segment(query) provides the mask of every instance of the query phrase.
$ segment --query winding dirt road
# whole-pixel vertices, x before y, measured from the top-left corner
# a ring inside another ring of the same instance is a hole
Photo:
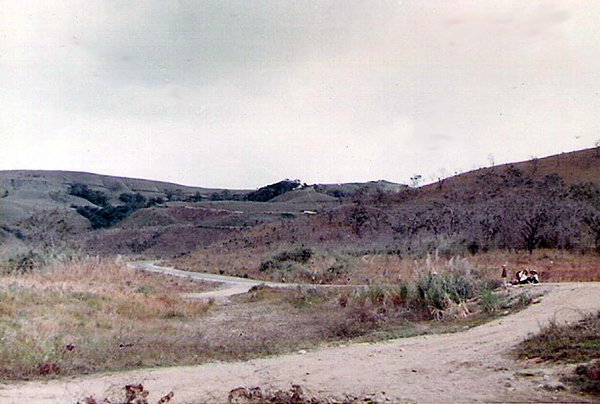
[[[426,402],[536,402],[581,401],[582,399],[563,390],[556,391],[559,369],[540,364],[515,362],[508,355],[511,348],[530,333],[536,333],[542,325],[553,319],[561,322],[578,320],[584,313],[600,310],[600,283],[578,283],[573,284],[537,285],[549,291],[540,302],[520,312],[460,333],[414,337],[373,344],[361,344],[324,348],[313,351],[236,363],[211,363],[199,366],[152,369],[38,382],[23,382],[0,386],[0,402],[4,404],[31,403],[44,404],[73,403],[86,396],[105,397],[128,383],[142,383],[151,393],[149,402],[155,402],[163,395],[174,390],[176,403],[222,402],[227,400],[228,393],[232,388],[258,386],[268,389],[289,389],[292,384],[301,384],[307,393],[323,397],[342,397],[346,394],[361,396],[369,395],[393,401]]]
[[[226,300],[230,297],[236,295],[246,293],[254,286],[263,285],[275,288],[295,288],[299,287],[332,288],[350,288],[355,289],[367,286],[356,285],[310,284],[288,283],[275,282],[256,280],[208,273],[194,272],[165,267],[157,265],[156,261],[138,261],[127,263],[130,267],[150,272],[193,279],[201,281],[218,283],[220,286],[216,289],[211,291],[195,293],[185,293],[181,295],[184,297],[202,299],[208,299],[213,298],[219,300]]]

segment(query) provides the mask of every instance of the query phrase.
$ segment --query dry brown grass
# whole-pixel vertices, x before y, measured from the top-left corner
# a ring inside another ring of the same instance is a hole
[[[18,379],[59,374],[83,373],[106,369],[118,369],[176,361],[178,344],[171,346],[165,344],[165,340],[173,339],[186,322],[204,316],[211,307],[207,302],[182,300],[177,292],[191,289],[185,280],[173,280],[142,273],[117,263],[104,261],[89,261],[65,264],[19,276],[3,276],[0,291],[0,337],[3,342],[0,346],[1,378]]]
[[[570,324],[559,324],[554,320],[541,329],[539,333],[531,336],[519,344],[513,351],[513,355],[521,359],[531,359],[541,361],[563,362],[579,364],[571,374],[565,375],[563,380],[571,385],[577,390],[600,397],[600,312],[585,315],[578,323]]]
[[[532,269],[538,271],[542,282],[581,282],[600,281],[600,257],[597,253],[591,252],[585,254],[559,250],[549,250],[539,249],[530,254],[524,251],[516,252],[496,251],[472,256],[468,258],[474,265],[487,268],[500,274],[502,264],[507,264],[508,271],[510,277],[519,270]]]
[[[460,302],[449,303],[442,301],[440,321],[423,321],[434,317],[428,305],[437,304],[433,297],[414,303],[416,289],[412,286],[407,294],[398,287],[386,285],[355,289],[323,289],[305,288],[286,290],[258,288],[250,293],[235,297],[229,304],[219,305],[181,299],[179,292],[191,290],[185,279],[175,279],[142,273],[113,261],[92,261],[65,264],[16,276],[2,276],[0,290],[0,337],[3,343],[0,347],[1,379],[25,379],[154,366],[189,365],[214,360],[241,360],[311,348],[324,344],[353,339],[372,341],[438,331],[450,331],[481,322],[490,314],[474,307],[469,307],[472,314],[465,318],[453,314]],[[440,261],[423,266],[419,271],[425,274],[439,264],[442,276],[445,270]],[[464,261],[455,261],[444,265],[460,269]]]
[[[265,271],[260,270],[261,263],[284,251],[291,251],[299,247],[291,244],[284,244],[274,248],[264,245],[229,249],[219,245],[199,250],[188,256],[172,261],[173,266],[191,271],[221,273],[237,276],[243,276],[270,281],[279,281],[309,283],[325,283],[362,285],[370,283],[393,283],[412,279],[422,267],[432,271],[443,269],[451,260],[455,262],[460,261],[465,265],[479,268],[488,279],[500,279],[503,264],[507,264],[509,278],[518,271],[524,269],[536,269],[542,282],[557,282],[600,281],[600,256],[595,252],[583,253],[557,250],[534,250],[533,254],[523,251],[509,251],[501,250],[472,255],[454,257],[450,259],[441,257],[434,253],[425,258],[416,259],[395,254],[392,249],[384,249],[380,251],[338,248],[313,248],[314,254],[308,263],[289,265],[285,268]]]

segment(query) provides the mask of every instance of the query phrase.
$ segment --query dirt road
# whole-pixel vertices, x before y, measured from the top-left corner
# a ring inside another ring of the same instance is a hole
[[[106,396],[128,383],[143,383],[151,393],[151,403],[170,391],[175,391],[175,403],[224,402],[231,389],[241,386],[259,386],[263,388],[288,389],[293,384],[301,384],[309,393],[323,397],[342,397],[345,393],[359,396],[372,395],[388,398],[392,401],[439,402],[464,402],[473,401],[496,402],[569,401],[579,399],[565,391],[552,391],[541,386],[551,386],[558,380],[557,369],[534,364],[514,362],[507,355],[512,346],[550,320],[574,321],[585,312],[600,310],[600,283],[541,285],[549,291],[542,301],[521,312],[460,333],[415,337],[373,344],[362,344],[325,348],[308,352],[237,363],[214,363],[191,367],[177,367],[88,376],[73,379],[18,383],[0,386],[0,402],[5,404],[28,403],[46,404],[57,403],[73,403],[85,396],[92,394],[98,398]]]
[[[214,282],[220,285],[218,288],[212,291],[195,293],[184,293],[183,296],[188,298],[226,300],[230,297],[236,295],[246,293],[254,286],[262,285],[277,288],[317,287],[320,288],[344,288],[353,289],[367,286],[347,285],[325,285],[321,284],[315,285],[309,284],[289,283],[273,282],[249,279],[208,273],[194,272],[176,269],[157,265],[157,261],[138,261],[127,264],[131,267],[142,270],[161,274],[194,279],[207,282]]]

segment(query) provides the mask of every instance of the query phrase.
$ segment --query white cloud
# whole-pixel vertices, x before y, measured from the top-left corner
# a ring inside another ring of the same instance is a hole
[[[597,118],[600,99],[595,89],[600,72],[598,20],[600,8],[591,2],[432,2],[360,1],[252,2],[243,1],[90,3],[80,1],[12,2],[0,0],[0,47],[1,129],[0,169],[21,168],[72,169],[167,180],[204,186],[255,187],[290,176],[309,182],[331,182],[385,179],[407,182],[413,174],[451,173],[489,164],[489,155],[493,153],[496,164],[591,146],[599,138]]]

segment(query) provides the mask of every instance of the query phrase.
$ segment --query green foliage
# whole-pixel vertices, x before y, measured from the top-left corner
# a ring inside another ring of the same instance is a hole
[[[87,200],[95,205],[100,206],[104,206],[108,205],[109,201],[109,197],[104,192],[100,191],[96,191],[89,188],[86,184],[80,183],[75,183],[71,185],[70,184],[68,192],[71,195],[75,196],[80,197]]]
[[[133,194],[127,193],[123,193],[119,195],[119,200],[132,209],[138,209],[147,206],[147,199],[142,194],[138,193]]]
[[[500,296],[489,289],[486,288],[481,291],[480,298],[480,304],[483,310],[488,313],[494,313],[498,311],[502,306],[502,300],[503,300]]]
[[[148,205],[151,206],[160,205],[164,203],[165,202],[163,198],[161,197],[153,197],[148,200]]]
[[[187,198],[187,201],[194,202],[200,202],[204,199],[205,199],[203,195],[198,191],[195,194]]]
[[[110,204],[107,199],[100,207],[94,206],[86,206],[72,205],[78,213],[90,221],[92,229],[110,228],[119,222],[125,219],[135,211],[142,208],[150,206],[157,203],[162,203],[162,198],[154,198],[148,201],[146,197],[140,193],[123,193],[119,195],[119,200],[124,204],[116,206]],[[79,184],[78,189],[88,189],[84,184]],[[94,196],[93,192],[100,192],[98,191],[91,191]]]
[[[133,212],[128,206],[115,206],[109,205],[102,208],[87,206],[75,206],[77,212],[89,220],[93,229],[108,228],[125,219]]]
[[[211,194],[209,198],[212,201],[218,201],[227,200],[231,199],[231,192],[228,190],[224,190],[220,191],[216,191]]]
[[[182,201],[186,198],[185,197],[183,192],[184,191],[178,188],[176,189],[165,189],[165,194],[167,198],[168,201]]]
[[[458,271],[450,271],[442,275],[435,275],[431,274],[423,275],[416,280],[417,300],[417,304],[444,310],[448,304],[448,299],[458,304],[474,297],[478,289],[476,282],[472,277]]]
[[[266,202],[271,200],[278,196],[298,188],[301,186],[301,182],[298,180],[290,181],[292,180],[284,180],[274,184],[268,185],[257,190],[249,193],[246,197],[248,201],[262,202]]]

